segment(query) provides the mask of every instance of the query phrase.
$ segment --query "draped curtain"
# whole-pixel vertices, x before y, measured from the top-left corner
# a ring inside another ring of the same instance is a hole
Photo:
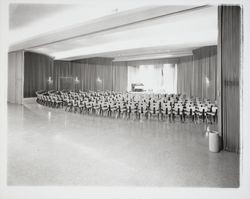
[[[222,107],[221,112],[221,128],[223,140],[223,146],[225,150],[235,152],[240,152],[240,80],[241,50],[242,37],[241,34],[242,29],[241,20],[241,7],[237,6],[219,6],[219,42],[218,51],[221,56],[219,62],[218,62],[221,68],[221,103]]]
[[[53,88],[58,90],[67,89],[73,90],[72,83],[69,85],[66,83],[69,82],[71,79],[72,81],[71,73],[72,75],[72,70],[70,62],[66,61],[54,61],[53,81]]]
[[[128,72],[128,67],[126,62],[113,62],[112,68],[112,72],[113,78],[112,76],[113,83],[112,81],[113,86],[112,86],[114,91],[125,91],[127,90]]]
[[[198,88],[197,86],[195,90],[197,96],[201,96],[203,98],[207,98],[211,99],[216,100],[217,96],[217,46],[207,46],[209,47],[204,47],[197,49],[193,51],[194,63],[194,68],[198,73],[197,77],[194,79]]]
[[[127,83],[127,67],[126,62],[112,62],[112,58],[88,58],[90,59],[85,59],[73,61],[58,61],[60,60],[54,62],[54,77],[56,81],[55,89],[59,90],[66,89],[74,90],[93,91],[102,91],[107,90],[122,91],[126,91]],[[66,83],[62,82],[67,82],[71,85],[65,88]]]
[[[35,92],[39,90],[45,90],[52,89],[52,84],[48,81],[50,76],[52,80],[53,74],[53,59],[45,55],[35,53],[31,52],[25,52],[24,55],[24,97],[34,97],[36,96]]]
[[[173,84],[173,79],[172,74],[174,74],[175,69],[174,65],[177,59],[165,59],[141,61],[123,62],[113,62],[113,58],[107,58],[99,57],[70,61],[54,60],[46,55],[30,52],[25,52],[24,57],[24,92],[24,97],[36,97],[35,92],[38,90],[52,90],[50,89],[61,90],[65,89],[72,90],[95,91],[102,91],[107,90],[120,91],[122,92],[127,91],[128,81],[131,77],[133,73],[128,72],[128,63],[139,66],[143,64],[142,68],[148,68],[148,70],[142,70],[141,77],[148,88],[153,88],[153,90],[162,89],[167,92],[176,93],[176,84]],[[149,79],[145,79],[145,75],[152,77]],[[148,67],[148,65],[154,65],[154,70],[152,67]]]
[[[212,100],[217,100],[217,46],[207,46],[209,47],[204,47],[197,49],[193,51],[193,56],[188,56],[179,58],[177,65],[177,92],[180,93],[185,94],[189,96],[195,96],[203,98],[208,98]]]
[[[144,65],[128,66],[128,90],[131,90],[131,84],[137,83],[141,83],[145,86],[143,88],[148,91],[158,92],[171,93],[176,93],[175,72],[175,68],[176,70],[175,64],[171,64],[155,63],[156,64],[148,65]]]
[[[181,57],[177,65],[177,92],[183,94],[185,94],[189,96],[193,96],[195,94],[194,91],[194,86],[196,86],[194,83],[195,74],[193,62],[193,56],[188,56],[184,57]]]

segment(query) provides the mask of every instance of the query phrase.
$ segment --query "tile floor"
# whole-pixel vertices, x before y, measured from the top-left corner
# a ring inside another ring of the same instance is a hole
[[[93,186],[171,186],[216,187],[239,187],[239,155],[223,151],[219,153],[211,153],[208,149],[208,138],[205,134],[205,128],[204,124],[183,123],[177,122],[173,123],[158,121],[137,121],[107,118],[88,115],[83,115],[66,112],[62,109],[54,109],[36,104],[30,104],[22,106],[8,104],[8,185],[70,185]]]

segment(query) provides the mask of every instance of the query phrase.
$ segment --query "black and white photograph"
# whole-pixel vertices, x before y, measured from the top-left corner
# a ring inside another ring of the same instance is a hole
[[[120,188],[139,189],[170,189],[208,189],[212,192],[229,190],[233,193],[223,194],[229,198],[235,198],[238,190],[242,190],[248,182],[245,156],[249,138],[245,137],[247,123],[243,116],[248,111],[243,106],[245,90],[246,64],[247,57],[244,48],[247,38],[244,32],[248,28],[245,24],[245,9],[248,5],[240,1],[187,3],[183,1],[122,0],[45,1],[11,0],[2,4],[1,35],[1,88],[3,95],[1,99],[1,156],[2,186],[8,190],[0,198],[7,198],[7,192],[18,187],[35,189],[39,187],[77,187],[101,189],[109,188],[113,191]],[[210,197],[199,192],[199,197]],[[248,197],[241,194],[240,198]]]

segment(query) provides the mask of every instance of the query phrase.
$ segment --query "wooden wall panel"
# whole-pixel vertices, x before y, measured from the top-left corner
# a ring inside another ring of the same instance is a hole
[[[221,120],[222,124],[221,128],[223,140],[223,146],[225,150],[235,152],[240,152],[240,76],[241,54],[241,48],[242,38],[241,33],[242,29],[241,20],[241,8],[238,6],[220,6],[219,9],[219,40],[220,44],[218,50],[220,51],[221,83]]]
[[[21,104],[22,104],[23,98],[23,91],[24,71],[24,52],[22,51],[18,51],[16,52],[12,52],[8,54],[8,102],[12,103]]]

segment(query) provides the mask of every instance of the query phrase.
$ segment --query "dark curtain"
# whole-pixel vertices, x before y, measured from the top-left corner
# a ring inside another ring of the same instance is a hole
[[[195,74],[194,73],[193,56],[185,56],[187,57],[183,57],[179,58],[179,61],[177,65],[177,92],[183,94],[185,94],[189,96],[193,96],[195,94],[194,91],[194,78]]]
[[[52,89],[53,85],[48,82],[49,77],[53,78],[53,59],[45,55],[35,53],[31,52],[25,52],[24,55],[24,97],[34,97],[36,96],[35,92],[39,90],[45,90]]]
[[[72,71],[71,62],[67,61],[56,60],[57,61],[54,61],[53,81],[53,85],[56,90],[68,89],[71,90],[73,89],[73,85],[70,85],[70,87],[65,88],[65,86],[64,86],[67,82],[68,81],[72,80]]]
[[[222,124],[221,128],[223,139],[223,146],[225,150],[235,152],[240,152],[240,82],[239,84],[240,76],[241,52],[241,43],[242,39],[241,32],[242,29],[241,24],[241,8],[238,6],[219,6],[219,45],[218,50],[221,56],[219,62],[221,69],[221,110],[221,120]]]
[[[99,57],[97,58],[93,58],[71,61],[54,61],[54,79],[56,80],[55,87],[58,90],[66,89],[61,85],[66,85],[62,82],[69,82],[71,78],[72,82],[70,88],[72,90],[95,91],[113,90],[116,91],[126,91],[127,87],[127,67],[126,62],[112,62],[113,58],[103,58]]]
[[[112,76],[113,74],[112,81],[112,89],[115,91],[125,91],[127,90],[128,74],[128,67],[126,62],[113,62],[112,69]]]
[[[217,96],[217,46],[208,46],[197,49],[193,51],[193,56],[188,56],[179,58],[177,65],[177,92],[191,96],[195,96],[203,98],[207,98],[212,100],[216,100]]]
[[[198,77],[199,78],[195,79],[198,86],[199,87],[195,89],[196,94],[201,97],[204,98],[216,99],[217,95],[217,86],[216,88],[217,82],[217,46],[211,46],[207,47],[204,47],[197,49],[193,51],[194,61],[194,70],[198,71]]]

